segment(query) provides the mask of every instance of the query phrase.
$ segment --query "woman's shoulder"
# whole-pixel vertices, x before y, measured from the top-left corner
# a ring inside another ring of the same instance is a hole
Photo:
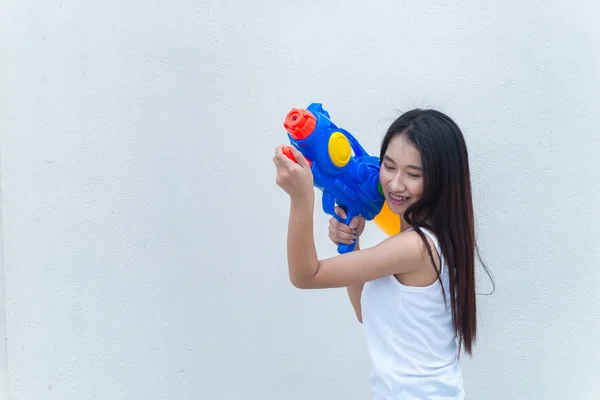
[[[438,237],[433,228],[425,227],[412,227],[397,235],[405,235],[410,236],[414,240],[407,241],[419,251],[424,262],[429,265],[431,264],[431,257],[424,241],[425,240],[428,244],[437,267],[439,266],[441,250],[440,249]],[[419,234],[420,231],[422,235]]]
[[[438,242],[438,236],[432,228],[422,227],[410,227],[404,231],[397,234],[397,236],[402,235],[410,236],[412,237],[421,239],[421,243],[423,238],[419,233],[420,232],[427,238],[430,243],[433,242],[437,248]]]
[[[421,227],[417,228],[428,238],[431,240],[428,240],[434,244],[437,249],[438,247],[438,242],[439,244],[438,236],[432,228]],[[416,232],[415,228],[409,228],[411,229],[418,235],[417,230]]]
[[[423,261],[424,264],[430,264],[431,261],[424,240],[427,242],[434,256],[439,253],[439,249],[437,235],[430,229],[422,228],[422,227],[417,229],[423,234],[421,236],[416,228],[410,228],[386,239],[382,244],[387,242],[390,245],[382,246],[387,252],[401,254],[405,256],[413,255],[412,256],[413,261]]]
[[[421,227],[417,229],[411,228],[397,235],[399,238],[403,236],[407,247],[404,247],[404,251],[408,251],[413,253],[413,258],[414,268],[399,273],[396,276],[402,283],[408,286],[427,286],[435,282],[437,278],[436,270],[439,271],[443,270],[440,255],[437,234],[431,229]],[[421,232],[422,236],[418,233]]]

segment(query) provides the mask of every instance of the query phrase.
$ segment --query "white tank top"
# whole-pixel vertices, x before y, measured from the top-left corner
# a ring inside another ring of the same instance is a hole
[[[461,400],[465,398],[462,373],[458,363],[458,347],[452,323],[448,272],[443,256],[441,262],[441,275],[447,300],[445,305],[439,281],[427,287],[418,287],[402,285],[393,274],[364,284],[361,299],[361,308],[367,346],[372,361],[371,388],[375,400]],[[437,239],[431,232],[421,229],[425,234],[431,238],[440,257],[441,253]]]

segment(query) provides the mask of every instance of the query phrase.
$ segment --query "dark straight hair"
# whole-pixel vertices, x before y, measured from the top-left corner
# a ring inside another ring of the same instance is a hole
[[[435,266],[433,255],[429,244],[420,228],[429,229],[435,233],[448,269],[449,279],[449,290],[454,327],[459,343],[459,352],[463,345],[466,352],[472,355],[472,348],[476,339],[477,323],[477,314],[475,284],[475,255],[481,261],[476,245],[468,152],[461,130],[453,120],[439,111],[428,109],[414,109],[403,114],[391,124],[382,142],[380,160],[384,157],[390,142],[396,135],[403,135],[412,142],[420,153],[423,171],[424,186],[422,197],[405,211],[404,220],[413,227],[425,244],[428,254],[437,273],[446,300],[446,291],[442,283],[439,270]]]

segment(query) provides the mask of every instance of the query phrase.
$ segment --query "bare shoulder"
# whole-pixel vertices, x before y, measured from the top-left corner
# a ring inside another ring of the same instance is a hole
[[[403,233],[407,237],[405,249],[410,252],[410,259],[405,259],[405,265],[394,275],[398,281],[407,286],[411,286],[424,287],[433,284],[437,279],[438,275],[437,271],[440,271],[441,264],[439,255],[436,249],[436,243],[428,234],[422,231],[422,238],[417,231],[412,230]],[[427,231],[432,235],[437,239],[436,235],[430,231]],[[427,242],[429,249],[427,247],[425,241]]]
[[[431,259],[425,243],[416,230],[410,230],[398,234],[388,238],[374,248],[384,256],[389,257],[394,260],[397,267],[396,274],[408,274],[422,271],[426,268],[431,270]],[[438,257],[435,244],[431,237],[423,232],[423,236],[429,245],[437,268],[439,263],[439,257]]]

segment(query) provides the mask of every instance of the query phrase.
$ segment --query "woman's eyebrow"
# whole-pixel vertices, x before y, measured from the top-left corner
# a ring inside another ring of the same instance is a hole
[[[407,165],[406,168],[414,169],[417,170],[422,171],[422,168],[418,166],[412,165]],[[395,164],[394,160],[388,156],[386,155],[384,155],[383,159],[386,161],[390,162],[394,164]]]

